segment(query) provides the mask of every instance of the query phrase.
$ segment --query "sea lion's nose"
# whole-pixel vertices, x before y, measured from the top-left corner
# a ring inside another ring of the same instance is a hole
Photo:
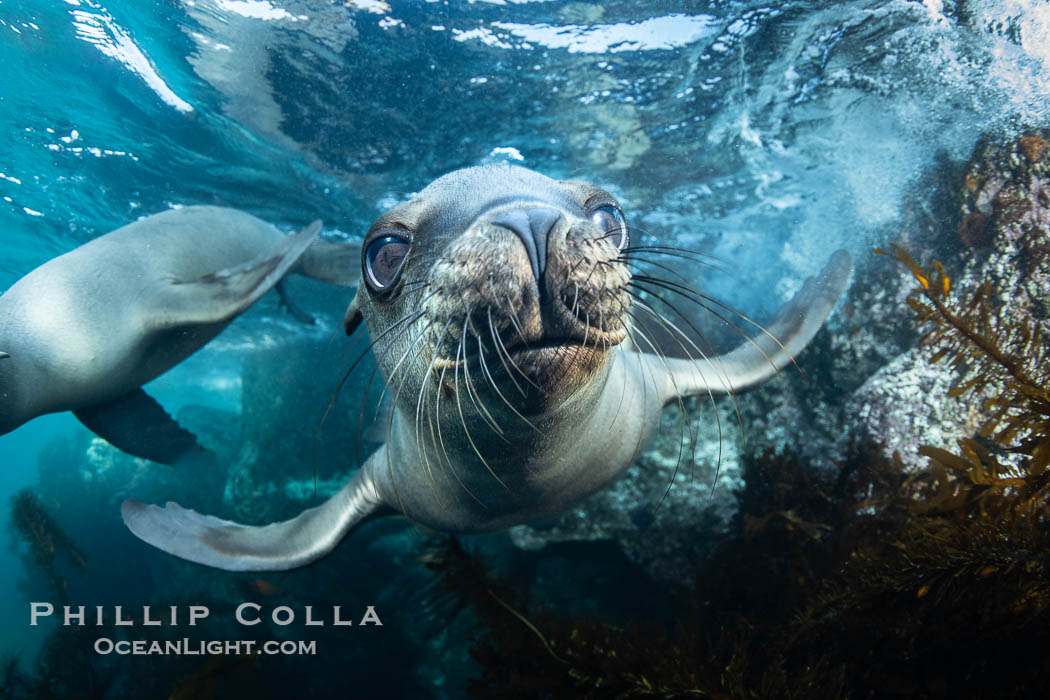
[[[537,282],[541,281],[546,267],[548,235],[561,218],[561,213],[555,209],[546,207],[531,207],[524,209],[517,209],[504,212],[492,220],[493,224],[507,229],[516,234],[525,246]]]

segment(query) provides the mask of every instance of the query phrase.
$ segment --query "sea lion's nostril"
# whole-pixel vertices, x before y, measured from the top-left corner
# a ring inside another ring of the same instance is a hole
[[[549,233],[561,218],[561,213],[555,209],[544,207],[533,207],[526,209],[517,209],[505,212],[493,219],[493,224],[507,229],[516,234],[525,246],[535,278],[539,282],[542,278],[547,264],[547,244]]]

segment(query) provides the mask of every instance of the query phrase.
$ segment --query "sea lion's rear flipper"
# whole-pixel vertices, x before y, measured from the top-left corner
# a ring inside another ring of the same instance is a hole
[[[171,466],[187,456],[206,453],[193,434],[183,428],[152,398],[140,388],[114,400],[74,411],[77,418],[92,431],[120,450],[135,456]]]
[[[668,358],[665,363],[654,363],[654,367],[663,367],[666,373],[662,388],[667,402],[677,397],[711,393],[735,393],[753,388],[770,378],[795,358],[812,339],[828,317],[848,282],[852,268],[851,256],[846,250],[839,250],[833,254],[824,268],[818,275],[807,280],[800,291],[780,309],[765,329],[728,353],[707,359],[695,360]]]
[[[155,323],[162,329],[176,328],[182,326],[225,322],[244,311],[278,283],[296,264],[320,232],[322,223],[315,221],[297,234],[289,236],[257,258],[236,267],[217,271],[192,280],[172,280],[165,292],[168,298],[160,301],[163,310],[156,315]]]
[[[293,519],[264,526],[248,526],[198,513],[170,502],[163,508],[132,499],[122,504],[122,514],[125,524],[140,539],[175,556],[208,566],[233,571],[273,571],[293,569],[311,563],[331,551],[352,529],[366,520],[393,512],[379,499],[366,469],[360,469],[342,489],[321,505],[307,510]]]
[[[317,240],[309,248],[302,257],[295,272],[311,278],[339,286],[354,287],[359,284],[361,275],[361,259],[362,251],[361,242],[352,240],[336,241]]]

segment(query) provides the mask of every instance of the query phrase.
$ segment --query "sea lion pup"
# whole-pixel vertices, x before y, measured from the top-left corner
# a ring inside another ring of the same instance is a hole
[[[770,378],[809,342],[830,312],[849,278],[851,262],[846,251],[835,252],[826,268],[781,309],[768,328],[722,357],[674,359],[648,353],[632,317],[660,313],[633,290],[628,259],[645,248],[630,248],[630,234],[619,205],[610,194],[586,182],[554,180],[521,167],[491,165],[455,171],[436,180],[412,200],[384,213],[370,228],[362,244],[362,283],[343,320],[348,335],[364,320],[394,404],[386,440],[336,495],[290,520],[255,528],[200,514],[170,502],[163,508],[128,499],[121,510],[130,531],[150,544],[184,559],[228,570],[283,570],[305,565],[325,555],[358,524],[376,516],[400,513],[435,530],[457,533],[487,532],[555,514],[614,480],[634,462],[659,427],[661,408],[684,397],[746,390]]]
[[[0,434],[7,433],[34,417],[47,413],[71,410],[91,430],[125,452],[168,465],[200,449],[194,436],[183,429],[140,387],[188,357],[211,340],[237,316],[293,271],[338,283],[356,282],[332,267],[350,253],[357,264],[359,248],[318,241],[319,221],[290,237],[258,218],[236,210],[210,206],[191,206],[149,216],[93,240],[38,267],[16,282],[0,299]]]

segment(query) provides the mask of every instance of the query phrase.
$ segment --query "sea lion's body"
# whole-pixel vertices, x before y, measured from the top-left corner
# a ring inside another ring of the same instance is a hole
[[[381,216],[364,240],[363,281],[345,319],[348,334],[365,321],[394,402],[385,442],[335,497],[291,520],[262,527],[246,526],[198,514],[170,502],[165,509],[128,500],[122,509],[126,523],[143,540],[188,560],[231,570],[288,569],[321,557],[361,521],[395,512],[442,532],[478,532],[498,529],[555,514],[613,481],[634,462],[659,428],[661,408],[684,397],[745,390],[770,378],[807,344],[826,318],[849,277],[850,257],[842,251],[781,310],[768,329],[722,357],[706,359],[684,334],[678,342],[689,358],[676,359],[642,351],[651,341],[634,322],[643,313],[664,324],[645,298],[632,290],[627,229],[613,197],[591,184],[553,180],[519,167],[489,166],[458,171],[438,179],[412,200]]]
[[[239,314],[290,272],[301,270],[320,224],[297,236],[287,236],[266,222],[237,210],[197,205],[149,216],[95,239],[32,270],[0,297],[0,350],[8,356],[0,360],[0,433],[7,432],[38,415],[71,409],[92,429],[132,453],[166,462],[192,446],[192,437],[178,429],[138,388],[186,358],[214,338]],[[145,433],[150,419],[157,418],[160,440],[166,435],[174,441],[169,447],[143,454],[134,445],[142,441],[127,424],[137,413]]]

